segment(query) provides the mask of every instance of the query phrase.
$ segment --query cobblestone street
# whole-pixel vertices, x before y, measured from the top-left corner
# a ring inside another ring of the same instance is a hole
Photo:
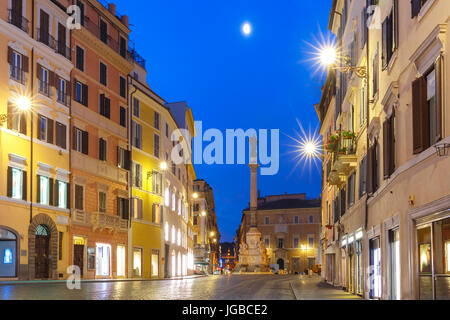
[[[0,299],[5,300],[125,300],[297,300],[321,300],[360,299],[337,289],[322,285],[319,277],[267,275],[233,275],[231,276],[212,276],[193,279],[179,280],[139,281],[105,282],[82,282],[80,290],[69,290],[64,282],[54,283],[19,284],[13,285],[0,285]]]

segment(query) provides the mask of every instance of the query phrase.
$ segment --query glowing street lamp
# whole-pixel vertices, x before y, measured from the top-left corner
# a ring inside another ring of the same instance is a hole
[[[213,237],[215,236],[215,232],[211,231],[213,232],[210,232],[210,236]]]
[[[337,51],[335,47],[329,46],[331,47],[326,47],[322,49],[321,50],[319,54],[320,61],[322,65],[329,66],[336,64],[337,58]]]
[[[197,199],[198,197],[198,193],[194,193],[193,196],[194,199]]]
[[[364,66],[359,67],[351,65],[353,62],[351,57],[347,55],[343,56],[339,55],[337,48],[331,45],[329,46],[325,46],[319,49],[318,56],[319,60],[322,65],[341,72],[348,74],[353,72],[360,78],[367,78],[367,68]],[[344,66],[338,66],[338,60],[342,60]]]
[[[202,211],[201,214],[204,218],[206,215],[206,211]]]
[[[160,168],[162,171],[166,171],[167,169],[167,162],[161,162],[160,164]]]
[[[32,106],[31,99],[26,96],[22,95],[21,95],[14,99],[14,103],[21,113],[22,112],[30,111]],[[0,125],[8,121],[8,114],[1,114],[0,117]]]

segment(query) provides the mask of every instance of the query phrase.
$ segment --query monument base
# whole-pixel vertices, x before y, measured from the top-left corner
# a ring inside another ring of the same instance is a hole
[[[239,259],[239,263],[236,269],[239,272],[267,272],[271,270],[268,264],[268,258],[264,242],[261,239],[261,234],[257,228],[253,227],[249,229],[246,235],[246,243],[242,243],[240,246]]]

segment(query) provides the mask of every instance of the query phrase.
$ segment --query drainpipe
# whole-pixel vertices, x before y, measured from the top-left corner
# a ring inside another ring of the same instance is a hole
[[[131,172],[132,168],[130,167],[129,174],[128,182],[129,200],[129,205],[128,238],[128,278],[132,278],[132,213],[130,209],[132,202],[132,189]],[[137,92],[137,88],[133,84],[134,91],[129,95],[128,108],[128,138],[129,136],[128,142],[130,150],[130,164],[131,167],[132,154],[132,109],[133,95]],[[127,89],[129,94],[130,88],[132,85],[132,79],[128,74],[128,84]]]
[[[369,143],[370,143],[368,134],[370,115],[370,106],[371,100],[369,96],[370,92],[369,62],[370,56],[369,48],[370,46],[370,30],[371,29],[367,28],[367,33],[366,56],[367,63],[366,82],[366,96],[367,94],[366,101],[366,146],[367,150],[366,163],[366,190],[365,213],[365,224],[364,228],[367,232],[368,224],[368,201],[369,197],[368,192],[368,184],[369,164],[368,158]]]

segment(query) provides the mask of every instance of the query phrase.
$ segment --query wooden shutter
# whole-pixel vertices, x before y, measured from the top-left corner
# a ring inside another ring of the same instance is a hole
[[[155,223],[156,219],[156,205],[157,204],[153,203],[152,208],[152,222]]]
[[[395,111],[393,111],[393,113],[390,119],[389,120],[390,125],[389,126],[390,131],[389,134],[389,155],[390,153],[389,162],[389,175],[393,174],[395,170]]]
[[[13,49],[10,47],[8,47],[8,62],[11,66],[12,65],[14,64],[13,57]]]
[[[390,124],[391,124],[389,119],[385,119],[387,120],[383,123],[383,167],[384,177],[385,179],[389,178],[390,174],[390,167],[389,169],[390,163],[390,132],[391,132],[390,128]]]
[[[12,168],[10,167],[8,167],[7,174],[7,195],[10,199],[12,196]]]
[[[54,195],[54,179],[50,178],[49,179],[49,205],[52,206],[54,205],[55,198]]]
[[[38,203],[40,203],[40,177],[42,176],[38,175],[37,176],[37,182],[36,197],[37,200],[35,201]]]
[[[27,173],[26,171],[22,171],[22,199],[23,201],[27,201]]]
[[[383,21],[382,26],[382,67],[383,71],[387,66],[388,62],[387,58],[388,56],[388,29],[389,19],[388,17]]]
[[[82,84],[82,101],[83,99],[82,103],[84,106],[88,106],[88,86],[84,84]]]
[[[73,142],[72,140],[73,146],[73,150],[76,150],[77,140],[76,133],[76,129],[77,128],[73,127]]]
[[[443,97],[444,99],[443,91],[444,93],[443,86],[443,76],[444,72],[443,65],[443,58],[441,54],[438,58],[435,64],[435,73],[436,79],[435,86],[436,90],[435,94],[436,108],[436,131],[434,134],[434,144],[441,140],[442,136],[442,115]]]
[[[427,102],[426,89],[427,85],[425,77],[422,77],[415,80],[412,84],[412,91],[413,96],[412,103],[413,125],[413,151],[415,155],[421,152],[425,149],[425,146],[423,137],[425,134],[424,130],[425,130],[424,120],[422,117],[423,111]]]
[[[24,112],[23,111],[20,115],[20,133],[24,135],[28,134],[27,133],[27,124],[26,113]]]
[[[36,75],[38,80],[41,80],[42,76],[42,66],[38,63],[37,62],[36,69]]]
[[[54,189],[54,206],[58,207],[59,205],[59,184],[57,180],[55,180]]]
[[[67,147],[67,127],[65,125],[61,124],[60,123],[61,129],[61,147],[64,149],[68,148]]]
[[[366,186],[366,190],[368,195],[369,195],[373,194],[374,190],[373,185],[374,176],[373,178],[373,169],[374,165],[373,160],[373,154],[374,150],[373,146],[368,149],[367,159],[368,163],[367,162],[368,169],[366,173],[366,182],[367,180]]]
[[[109,120],[110,119],[110,115],[111,101],[109,98],[105,98],[105,108],[106,116]]]
[[[66,190],[67,190],[66,195],[66,209],[70,209],[71,205],[70,206],[71,196],[71,187],[70,183],[67,183]]]
[[[47,121],[47,142],[51,144],[54,144],[54,122],[53,120],[48,118]]]
[[[82,153],[86,155],[88,155],[89,145],[88,147],[89,141],[88,132],[83,131],[82,134]]]
[[[27,73],[29,72],[29,59],[28,57],[23,55],[22,58],[22,70]]]
[[[77,102],[81,102],[77,100],[77,80],[75,77],[73,80],[73,94],[74,100],[76,100]]]
[[[412,18],[416,17],[419,13],[421,9],[421,1],[423,0],[411,0]]]
[[[124,151],[125,157],[125,168],[126,170],[130,170],[131,168],[131,151],[127,150]]]

